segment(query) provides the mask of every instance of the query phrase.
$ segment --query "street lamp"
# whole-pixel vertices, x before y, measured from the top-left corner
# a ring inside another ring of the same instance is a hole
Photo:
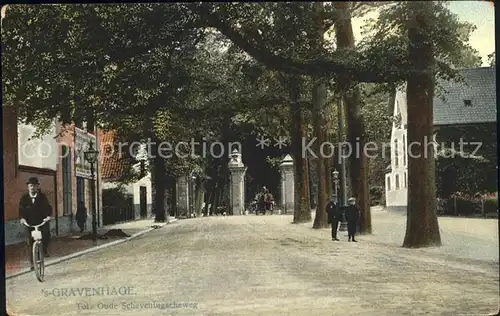
[[[99,153],[98,151],[94,149],[92,140],[90,141],[88,149],[84,153],[84,159],[90,164],[91,174],[91,185],[92,207],[92,226],[93,242],[95,246],[97,243],[97,237],[96,204],[95,180],[94,164],[97,162]]]
[[[338,193],[339,175],[339,171],[338,171],[335,169],[332,173],[333,177],[335,193],[334,193],[336,200],[337,204],[338,202]]]
[[[335,186],[335,195],[336,199],[337,207],[341,208],[343,205],[339,205],[341,204],[338,194],[338,186],[340,181],[339,176],[339,171],[338,171],[335,169],[332,173]],[[340,223],[339,231],[346,231],[347,226],[346,223],[343,211],[342,213],[341,224]]]

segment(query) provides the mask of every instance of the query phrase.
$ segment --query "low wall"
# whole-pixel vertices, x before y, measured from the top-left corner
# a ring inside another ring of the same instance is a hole
[[[25,233],[24,226],[16,219],[4,223],[5,237],[5,245],[17,244],[25,241]],[[57,227],[59,232],[59,236],[67,235],[67,234],[71,233],[71,220],[70,216],[62,216],[57,218]],[[56,236],[56,220],[54,219],[49,223],[51,232],[51,236]]]
[[[404,188],[403,189],[388,191],[385,192],[386,200],[386,208],[388,211],[401,212],[406,212],[407,202],[407,190],[408,189]]]
[[[51,236],[63,236],[71,234],[73,232],[79,232],[79,229],[75,221],[74,217],[68,216],[61,216],[57,218],[57,226],[56,225],[56,218],[52,219],[49,224],[51,232]],[[12,220],[4,222],[5,238],[5,245],[17,244],[25,241],[25,235],[24,226],[20,224],[20,222],[17,218],[16,220]],[[91,233],[92,229],[92,217],[91,215],[87,217],[86,227],[86,231]],[[57,235],[56,229],[57,228],[58,233]],[[102,220],[102,214],[101,217]]]
[[[386,210],[390,212],[395,212],[406,213],[407,209],[407,206],[405,205],[392,205],[390,206],[386,206]]]

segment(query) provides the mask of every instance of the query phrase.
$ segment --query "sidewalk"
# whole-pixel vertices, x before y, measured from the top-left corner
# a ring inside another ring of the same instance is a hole
[[[127,238],[126,236],[115,237],[111,236],[106,239],[98,239],[95,247],[91,239],[77,239],[81,235],[76,232],[72,235],[66,236],[52,236],[49,248],[50,257],[47,258],[47,262],[55,261],[66,256],[87,250],[96,247],[98,247]],[[23,270],[29,268],[29,261],[28,256],[31,250],[24,242],[17,244],[5,246],[5,271],[7,276]],[[145,231],[150,230],[153,225],[158,224],[162,226],[166,224],[155,223],[150,219],[145,219],[111,225],[98,228],[98,234],[104,234],[112,229],[120,229],[129,236]],[[173,223],[175,220],[171,220]]]

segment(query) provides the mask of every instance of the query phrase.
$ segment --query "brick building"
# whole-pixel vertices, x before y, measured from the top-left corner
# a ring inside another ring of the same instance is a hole
[[[54,220],[50,222],[52,235],[62,235],[70,233],[73,228],[74,216],[78,199],[83,200],[89,212],[91,211],[90,179],[78,177],[75,161],[75,139],[76,131],[82,132],[73,126],[61,127],[59,123],[54,121],[51,132],[40,139],[30,140],[35,128],[29,125],[19,124],[14,108],[8,107],[2,107],[3,116],[2,121],[4,162],[4,217],[5,239],[6,245],[23,242],[24,238],[24,231],[19,222],[19,212],[18,205],[20,197],[27,191],[26,183],[29,177],[37,176],[41,183],[41,190],[46,194],[53,209]],[[96,164],[96,189],[97,209],[101,210],[100,204],[99,171],[99,164]],[[92,222],[90,215],[88,223]]]

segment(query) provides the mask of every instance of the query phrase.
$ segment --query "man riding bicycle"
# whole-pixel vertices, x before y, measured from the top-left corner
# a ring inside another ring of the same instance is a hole
[[[27,224],[31,226],[41,224],[44,220],[47,221],[51,219],[52,212],[52,208],[45,194],[41,193],[39,187],[40,184],[37,177],[30,177],[27,183],[28,187],[28,192],[21,197],[19,204],[19,209],[20,221],[23,225]],[[43,248],[46,257],[48,257],[48,247],[50,239],[50,228],[48,224],[41,227]],[[33,239],[30,232],[35,229],[31,227],[25,227],[26,241],[30,248],[30,250],[33,244]],[[33,259],[30,251],[29,256],[31,270],[34,269]]]

